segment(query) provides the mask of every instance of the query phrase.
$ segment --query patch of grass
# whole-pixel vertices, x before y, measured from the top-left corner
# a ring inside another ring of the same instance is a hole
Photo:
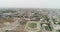
[[[60,22],[57,23],[60,25]]]
[[[53,28],[48,24],[48,26],[45,26],[45,29],[48,31],[52,31]]]
[[[50,30],[48,26],[45,26],[45,28],[48,32]]]
[[[26,21],[20,21],[21,26],[22,25],[24,25],[28,22]]]
[[[4,32],[15,32],[17,31],[11,30],[7,30]]]
[[[47,15],[45,15],[43,16],[45,20],[49,21],[49,19]]]
[[[37,24],[35,23],[29,23],[28,27],[29,26],[31,28],[36,28],[37,26]]]

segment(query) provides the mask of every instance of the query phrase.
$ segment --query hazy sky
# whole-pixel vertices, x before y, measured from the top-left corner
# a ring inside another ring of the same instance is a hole
[[[3,8],[5,7],[8,8],[60,8],[60,0],[0,0],[0,8],[4,7]]]

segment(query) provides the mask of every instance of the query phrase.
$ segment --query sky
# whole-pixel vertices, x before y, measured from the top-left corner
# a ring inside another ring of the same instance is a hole
[[[0,0],[0,8],[60,8],[60,0]]]

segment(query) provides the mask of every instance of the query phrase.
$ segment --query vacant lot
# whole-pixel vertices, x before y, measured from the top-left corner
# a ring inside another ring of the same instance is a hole
[[[25,25],[21,26],[20,26],[16,28],[16,31],[19,32],[24,32]]]
[[[0,24],[3,24],[5,22],[9,22],[10,23],[14,22],[13,18],[7,18],[9,19],[6,18],[2,18],[4,19],[0,19]]]

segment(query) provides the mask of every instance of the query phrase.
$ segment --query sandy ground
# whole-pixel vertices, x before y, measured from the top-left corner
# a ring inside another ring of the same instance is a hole
[[[16,31],[19,32],[24,32],[25,25],[21,26],[20,26],[16,28]]]

